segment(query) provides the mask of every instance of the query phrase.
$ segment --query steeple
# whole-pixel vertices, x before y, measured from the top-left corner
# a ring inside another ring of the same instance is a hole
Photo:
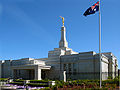
[[[61,28],[61,39],[59,43],[59,48],[68,48],[68,44],[66,38],[66,31],[64,25],[64,17],[60,16],[62,18],[62,22],[63,26]]]
[[[59,43],[59,48],[64,48],[64,47],[68,48],[68,43],[66,39],[66,30],[64,26],[62,26],[61,29],[61,39]]]
[[[63,26],[61,28],[61,40],[59,42],[59,48],[54,48],[54,50],[50,51],[49,50],[48,57],[51,61],[51,59],[56,60],[54,59],[58,60],[58,56],[59,57],[62,55],[66,55],[77,54],[79,53],[75,52],[70,48],[68,48],[68,43],[66,39],[66,30],[64,24],[64,17],[60,17],[62,18],[62,22]]]

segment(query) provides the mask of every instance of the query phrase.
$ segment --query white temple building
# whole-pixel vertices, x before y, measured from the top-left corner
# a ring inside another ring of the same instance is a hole
[[[33,79],[40,80],[44,79],[59,80],[63,80],[63,72],[66,71],[66,75],[67,79],[74,79],[72,80],[81,79],[99,79],[100,77],[100,65],[99,54],[93,51],[87,52],[83,52],[77,53],[79,52],[75,52],[70,48],[68,47],[68,43],[66,39],[66,30],[64,24],[61,28],[61,39],[59,42],[59,48],[54,48],[54,50],[49,51],[48,54],[48,58],[42,58],[38,59],[30,58],[24,58],[16,60],[1,60],[0,63],[0,77],[3,78],[11,78],[16,79],[20,78],[25,79]],[[118,76],[118,69],[117,58],[110,52],[104,52],[106,53],[102,53],[101,57],[102,63],[102,80],[106,80],[109,77],[116,78],[114,77]]]

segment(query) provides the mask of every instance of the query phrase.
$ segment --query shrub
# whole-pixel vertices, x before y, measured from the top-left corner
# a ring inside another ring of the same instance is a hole
[[[30,80],[30,83],[48,83],[48,81],[46,80]]]
[[[111,86],[113,89],[116,88],[116,84],[111,84]]]
[[[0,78],[0,81],[7,81],[9,79],[7,78]]]
[[[46,87],[41,89],[39,90],[50,90],[50,87]]]
[[[118,87],[119,85],[119,78],[115,78],[113,81],[115,85],[116,84]]]
[[[44,84],[36,83],[27,83],[26,85],[34,87],[48,87],[48,85],[43,83]]]
[[[52,86],[52,90],[57,90],[57,85],[53,85],[55,86]]]
[[[65,84],[66,86],[69,85],[69,82],[64,82],[64,86]]]
[[[112,76],[109,76],[108,79],[112,79]]]
[[[26,80],[16,79],[15,78],[14,82],[24,82]]]
[[[119,86],[119,79],[117,78],[113,79],[110,79],[102,81],[102,85],[105,86],[107,84],[117,84],[115,85]]]
[[[20,82],[11,82],[8,84],[19,85],[24,85],[24,83]]]
[[[63,80],[59,81],[57,81],[59,80],[55,81],[57,87],[62,88],[65,83]]]

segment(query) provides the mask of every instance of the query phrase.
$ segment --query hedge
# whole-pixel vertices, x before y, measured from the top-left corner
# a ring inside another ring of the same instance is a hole
[[[30,86],[34,87],[32,86],[37,87],[48,87],[48,85],[43,83],[44,84],[36,83],[27,83],[26,85]]]

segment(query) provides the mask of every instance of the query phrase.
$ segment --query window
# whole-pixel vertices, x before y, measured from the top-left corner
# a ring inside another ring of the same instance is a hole
[[[64,64],[64,68],[63,66],[64,71],[66,71],[66,64]]]
[[[71,71],[71,64],[68,64],[68,69],[70,73]]]
[[[76,74],[77,72],[77,64],[75,63],[73,63],[73,74]]]

